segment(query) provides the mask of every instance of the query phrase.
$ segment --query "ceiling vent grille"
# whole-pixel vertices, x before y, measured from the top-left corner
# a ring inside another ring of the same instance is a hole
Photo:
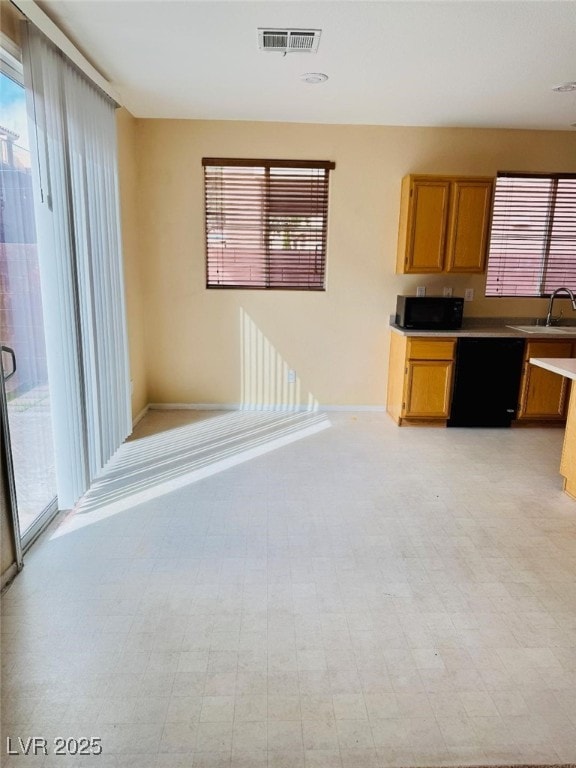
[[[258,32],[259,46],[260,50],[286,53],[291,52],[298,52],[315,53],[318,48],[321,30],[287,29],[281,29],[259,28]]]

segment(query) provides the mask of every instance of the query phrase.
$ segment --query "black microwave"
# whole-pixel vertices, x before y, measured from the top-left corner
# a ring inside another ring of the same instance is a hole
[[[461,328],[462,324],[464,299],[459,297],[417,296],[399,296],[397,298],[395,322],[399,327],[417,330],[456,330]]]

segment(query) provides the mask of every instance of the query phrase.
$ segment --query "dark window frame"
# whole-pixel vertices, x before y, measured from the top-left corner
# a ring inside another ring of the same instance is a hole
[[[488,252],[485,296],[492,297],[541,298],[550,296],[557,287],[566,286],[576,290],[576,173],[532,173],[498,172],[496,180]]]
[[[328,222],[329,172],[335,168],[335,162],[321,161],[206,157],[202,159],[204,172],[206,280],[206,288],[213,289],[325,291]]]

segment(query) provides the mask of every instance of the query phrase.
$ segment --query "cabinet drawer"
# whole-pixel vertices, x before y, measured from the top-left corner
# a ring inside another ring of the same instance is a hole
[[[433,340],[420,338],[410,338],[408,344],[407,356],[409,359],[428,360],[453,360],[456,341],[454,338]]]
[[[528,361],[531,357],[572,358],[573,348],[573,341],[550,340],[552,341],[527,341],[525,351],[525,360]]]

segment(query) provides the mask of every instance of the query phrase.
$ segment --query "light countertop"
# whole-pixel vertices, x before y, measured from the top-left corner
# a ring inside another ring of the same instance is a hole
[[[568,378],[572,380],[576,380],[576,358],[530,358],[529,362],[534,365],[540,367]]]
[[[563,327],[562,331],[556,332],[532,325],[533,319],[527,318],[465,318],[461,329],[437,331],[404,329],[396,325],[392,316],[390,320],[390,328],[392,332],[405,336],[412,337],[444,338],[449,337],[455,338],[464,337],[503,337],[512,338],[560,340],[576,339],[576,324],[572,327]],[[516,329],[509,326],[527,326],[531,328],[529,332]]]

